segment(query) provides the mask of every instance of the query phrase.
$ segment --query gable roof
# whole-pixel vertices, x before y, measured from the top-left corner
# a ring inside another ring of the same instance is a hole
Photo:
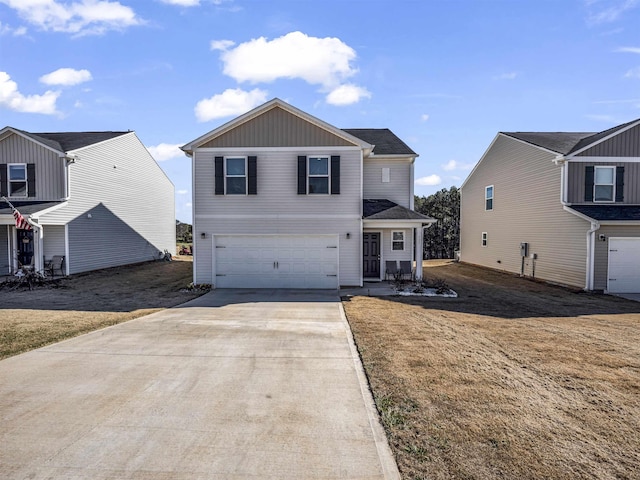
[[[402,155],[417,156],[419,155],[410,148],[387,127],[382,129],[342,129],[346,132],[374,146],[373,154],[378,155]]]
[[[2,131],[10,131],[22,135],[58,152],[64,153],[130,133],[130,131],[120,132],[107,131],[99,132],[66,132],[44,133],[33,133],[11,127],[5,127]]]
[[[434,219],[399,205],[387,199],[365,199],[363,202],[363,218],[370,220],[421,220],[427,223],[432,223]]]
[[[637,124],[640,124],[640,118],[632,121],[616,126],[600,132],[500,132],[501,134],[512,137],[530,144],[564,155],[573,154],[586,149],[595,144],[607,138],[615,135]]]
[[[347,132],[325,122],[277,98],[275,98],[267,102],[234,119],[186,144],[180,148],[189,155],[196,148],[208,142],[253,119],[274,108],[279,108],[308,122],[345,140],[354,145],[367,150],[371,150],[373,146],[361,139],[352,135]]]

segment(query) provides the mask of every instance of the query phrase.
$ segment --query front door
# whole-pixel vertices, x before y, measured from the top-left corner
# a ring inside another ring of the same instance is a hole
[[[366,278],[380,278],[380,233],[363,233],[363,276]]]
[[[31,265],[33,258],[34,252],[33,231],[29,230],[17,229],[17,254],[19,266]]]

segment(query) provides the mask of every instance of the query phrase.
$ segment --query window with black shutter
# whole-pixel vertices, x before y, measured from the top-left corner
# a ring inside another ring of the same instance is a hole
[[[340,156],[298,156],[298,194],[340,194]]]
[[[624,202],[624,174],[625,166],[617,166],[616,169],[616,185],[615,202]]]
[[[8,166],[5,164],[0,164],[0,196],[8,196],[7,171]]]

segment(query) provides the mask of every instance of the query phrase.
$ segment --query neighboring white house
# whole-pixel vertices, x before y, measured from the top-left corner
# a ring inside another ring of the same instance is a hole
[[[640,293],[640,119],[601,132],[593,133],[551,132],[500,132],[461,187],[461,261],[481,265],[585,289],[615,293]]]
[[[38,270],[42,269],[45,260],[57,256],[65,256],[64,271],[69,274],[156,259],[166,249],[173,252],[175,248],[175,211],[174,186],[133,132],[30,133],[9,126],[0,131],[0,194],[8,199],[34,228],[30,229],[17,228],[12,210],[6,202],[0,200],[0,274],[13,273],[22,265],[32,265]]]
[[[212,283],[219,288],[231,287],[264,288],[337,288],[341,285],[362,285],[364,280],[379,280],[385,277],[385,261],[422,261],[423,227],[435,220],[413,211],[413,169],[417,154],[388,129],[365,129],[343,130],[328,124],[278,99],[274,99],[181,147],[193,161],[193,185],[194,283]]]

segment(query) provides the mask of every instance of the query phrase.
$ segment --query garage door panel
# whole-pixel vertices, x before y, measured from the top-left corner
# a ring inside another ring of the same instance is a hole
[[[230,235],[228,236],[216,236],[215,283],[217,288],[317,288],[334,289],[338,288],[338,236],[321,235],[315,236],[276,235],[254,236]]]
[[[609,238],[609,245],[608,282],[608,291],[612,293],[640,293],[640,238]]]

